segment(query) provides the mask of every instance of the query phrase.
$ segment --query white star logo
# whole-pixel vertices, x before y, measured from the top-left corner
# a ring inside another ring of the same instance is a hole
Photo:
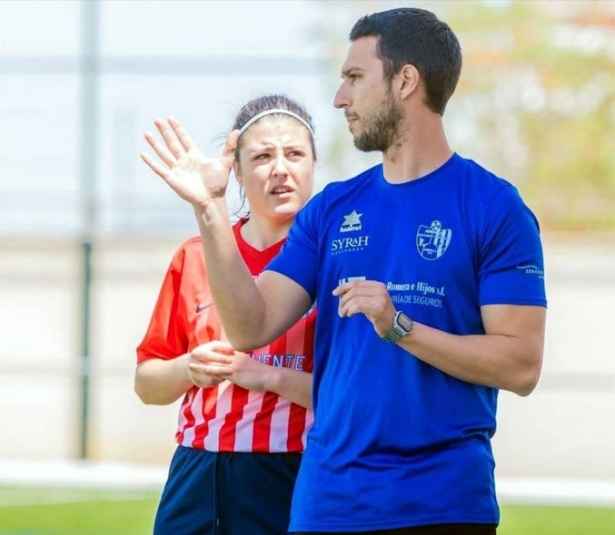
[[[363,214],[360,214],[355,211],[357,210],[353,210],[353,212],[345,216],[344,217],[344,225],[347,226],[353,226],[362,224],[360,219]]]

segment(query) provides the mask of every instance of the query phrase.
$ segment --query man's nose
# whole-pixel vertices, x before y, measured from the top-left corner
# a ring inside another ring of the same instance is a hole
[[[341,108],[345,108],[349,106],[349,102],[346,90],[345,89],[345,84],[342,84],[337,91],[334,97],[333,103],[334,107],[339,109]]]

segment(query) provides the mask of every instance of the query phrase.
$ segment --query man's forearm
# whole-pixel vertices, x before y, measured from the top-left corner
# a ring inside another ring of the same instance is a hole
[[[521,395],[528,395],[534,388],[539,378],[541,366],[542,346],[540,340],[523,340],[514,336],[500,335],[454,335],[415,322],[411,333],[397,342],[400,346],[424,362],[431,365],[452,376],[467,382],[511,391]]]
[[[210,201],[205,206],[194,208],[202,240],[211,291],[219,314],[227,336],[232,345],[239,350],[248,350],[258,346],[259,337],[263,331],[263,320],[265,316],[265,304],[252,276],[240,255],[229,219],[226,202],[223,198]]]
[[[187,369],[187,364],[190,354],[185,354],[179,357],[168,360],[157,358],[146,360],[138,366],[135,376],[135,391],[142,401],[147,404],[160,405],[166,405],[174,402],[189,390],[193,385],[189,377]]]

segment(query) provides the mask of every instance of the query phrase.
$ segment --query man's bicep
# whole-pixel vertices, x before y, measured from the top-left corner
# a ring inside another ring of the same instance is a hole
[[[500,378],[503,382],[500,388],[504,388],[523,396],[529,395],[534,389],[540,378],[543,360],[546,308],[539,306],[515,305],[484,305],[481,309],[486,334],[494,336],[496,344],[491,348],[500,359],[499,369],[506,375]]]
[[[262,272],[257,281],[258,288],[265,303],[266,314],[264,328],[267,340],[272,340],[280,336],[299,320],[310,308],[312,300],[307,291],[299,284],[290,278],[276,271],[268,270]]]
[[[502,335],[516,338],[528,344],[528,348],[531,348],[542,357],[546,320],[546,308],[541,306],[510,305],[501,304],[497,305],[485,305],[481,307],[481,313],[486,335]]]

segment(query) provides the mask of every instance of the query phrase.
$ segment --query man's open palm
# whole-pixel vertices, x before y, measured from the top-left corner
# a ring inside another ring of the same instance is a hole
[[[239,133],[235,131],[230,134],[223,151],[219,158],[208,158],[196,147],[188,133],[175,118],[169,118],[168,123],[160,119],[155,120],[155,125],[162,137],[164,144],[158,141],[156,137],[150,132],[145,134],[145,139],[160,159],[159,162],[147,153],[141,153],[141,159],[157,174],[182,198],[196,207],[204,205],[212,199],[224,196],[233,162]]]

